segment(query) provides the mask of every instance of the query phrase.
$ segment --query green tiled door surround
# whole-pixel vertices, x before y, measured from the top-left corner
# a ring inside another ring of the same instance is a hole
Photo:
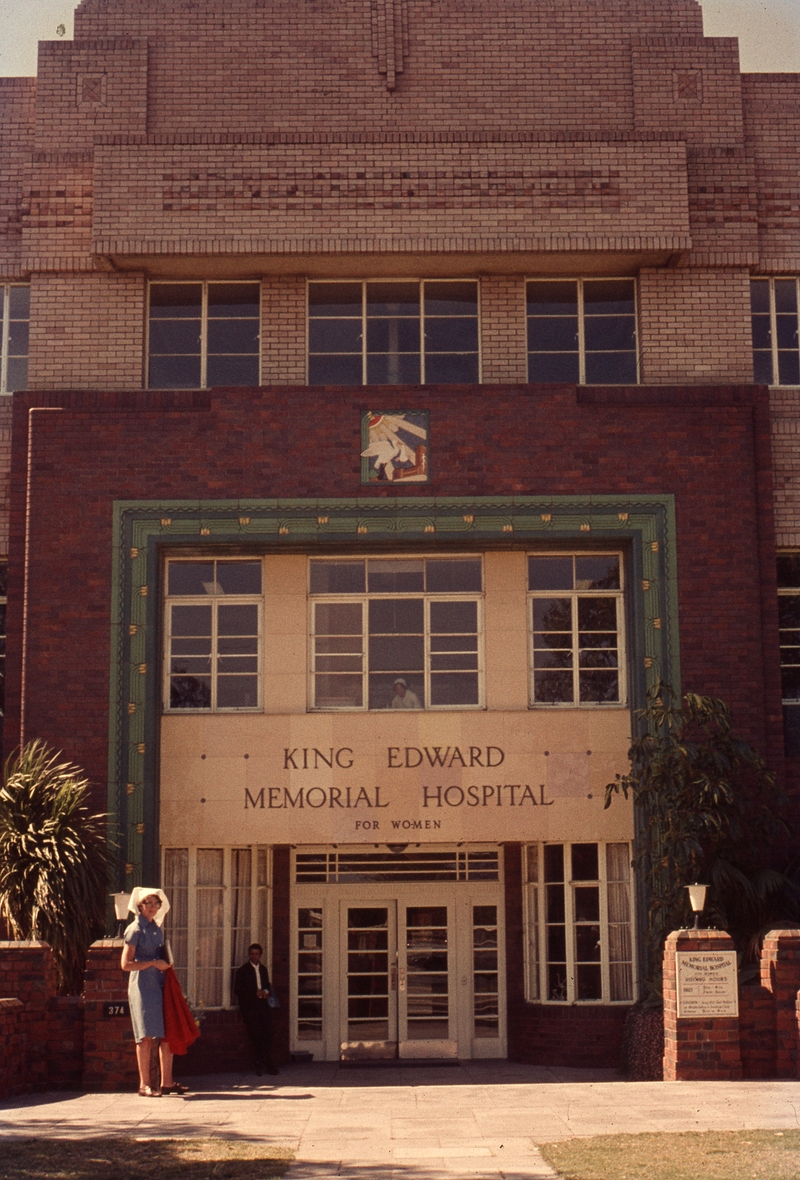
[[[674,502],[670,495],[637,498],[612,495],[594,498],[575,497],[383,498],[305,500],[115,501],[111,651],[108,806],[112,836],[121,851],[117,887],[126,889],[158,878],[158,747],[161,704],[160,645],[159,641],[162,551],[307,552],[398,550],[406,548],[448,549],[611,544],[623,546],[629,553],[627,608],[630,707],[641,707],[648,686],[661,678],[680,688]]]

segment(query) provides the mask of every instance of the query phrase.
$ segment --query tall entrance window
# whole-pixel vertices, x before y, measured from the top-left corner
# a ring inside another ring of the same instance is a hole
[[[175,847],[164,849],[162,877],[171,906],[165,922],[165,932],[169,940],[182,989],[195,1007],[224,1008],[234,1005],[232,986],[235,969],[247,960],[250,942],[258,941],[265,947],[265,962],[270,962],[270,933],[271,854],[269,848],[261,846],[219,848]]]
[[[530,845],[526,849],[526,912],[528,936],[527,999],[555,1003],[632,1002],[634,998],[634,962],[632,924],[632,878],[630,846],[626,843],[588,843]]]
[[[308,381],[310,385],[415,384],[477,383],[480,379],[479,352],[478,283],[473,280],[408,280],[404,281],[312,282],[308,284]]]
[[[158,282],[149,285],[148,388],[205,388],[217,386],[258,386],[260,379],[260,283],[216,283]]]

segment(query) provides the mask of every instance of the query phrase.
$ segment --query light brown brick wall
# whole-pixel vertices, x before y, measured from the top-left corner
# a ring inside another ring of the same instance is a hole
[[[485,276],[480,283],[482,378],[485,383],[517,383],[527,381],[527,357],[524,280],[522,276]]]
[[[122,389],[141,388],[143,380],[142,364],[145,317],[145,286],[143,276],[136,274],[92,273],[53,274],[34,274],[31,286],[31,348],[28,385],[32,389]]]
[[[749,278],[745,269],[712,270],[677,269],[642,270],[639,283],[641,380],[645,383],[719,383],[752,381],[752,355],[749,321]]]
[[[2,163],[0,170],[0,280],[20,277],[22,248],[22,201],[32,145],[36,80],[25,78],[0,78],[0,156]]]
[[[282,276],[264,279],[262,283],[262,383],[266,385],[303,384],[306,379],[306,280],[301,276]]]

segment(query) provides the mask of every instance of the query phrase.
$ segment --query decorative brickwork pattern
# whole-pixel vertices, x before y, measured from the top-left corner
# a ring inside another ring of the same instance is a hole
[[[664,1024],[664,1081],[701,1080],[739,1080],[742,1076],[738,1018],[677,1018],[676,952],[729,951],[734,949],[734,942],[726,932],[711,930],[682,930],[670,934],[665,943],[663,965]]]
[[[759,269],[766,274],[800,272],[800,76],[784,74],[766,75],[753,74],[742,77],[745,120],[745,140],[758,180],[757,190],[759,234]]]
[[[22,222],[24,213],[23,194],[27,187],[26,182],[33,142],[36,80],[27,78],[1,78],[0,83],[0,146],[3,162],[2,177],[0,181],[0,280],[22,278]]]

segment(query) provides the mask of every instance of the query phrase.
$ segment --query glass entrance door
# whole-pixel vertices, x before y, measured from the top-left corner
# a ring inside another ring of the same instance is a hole
[[[341,1059],[416,1057],[448,1057],[457,1055],[457,1040],[451,1033],[451,948],[454,933],[450,928],[452,906],[408,904],[405,899],[393,899],[368,906],[342,902],[343,977],[341,991],[347,1007],[342,1013]]]

